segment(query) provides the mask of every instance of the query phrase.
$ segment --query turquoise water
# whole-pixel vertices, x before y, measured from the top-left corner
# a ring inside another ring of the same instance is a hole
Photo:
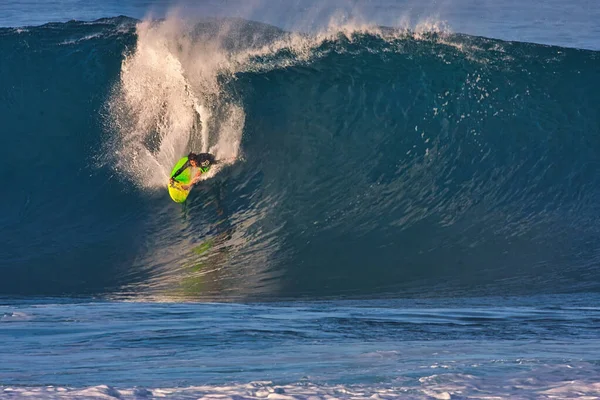
[[[600,396],[598,224],[599,200],[598,148],[600,90],[598,7],[590,1],[520,5],[515,2],[359,3],[180,3],[178,16],[166,2],[110,2],[99,5],[68,1],[0,4],[1,180],[7,191],[0,199],[0,398],[199,398],[221,395],[228,398],[490,398],[572,398]],[[164,189],[174,162],[190,151],[209,151],[227,162],[194,188],[184,206],[173,203]]]

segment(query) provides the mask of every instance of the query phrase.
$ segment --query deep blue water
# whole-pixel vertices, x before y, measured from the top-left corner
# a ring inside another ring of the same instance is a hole
[[[600,395],[599,231],[600,70],[599,5],[583,0],[571,3],[463,2],[250,3],[180,2],[177,17],[170,2],[110,2],[95,6],[82,2],[7,2],[0,5],[0,161],[0,179],[5,192],[0,198],[0,398],[40,397],[193,398],[219,394],[233,398],[379,397],[384,398],[573,398]],[[196,186],[184,206],[171,202],[165,188],[168,173],[177,159],[191,150],[213,152],[221,159],[234,159]]]

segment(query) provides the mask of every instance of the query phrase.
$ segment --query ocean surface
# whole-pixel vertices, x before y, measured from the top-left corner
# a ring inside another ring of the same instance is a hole
[[[543,399],[600,398],[600,12],[598,2],[439,1],[435,2],[133,1],[96,3],[75,1],[7,1],[0,3],[0,238],[0,398],[271,398]],[[165,186],[174,162],[190,151],[209,151],[225,161],[194,188],[185,204],[172,203]]]

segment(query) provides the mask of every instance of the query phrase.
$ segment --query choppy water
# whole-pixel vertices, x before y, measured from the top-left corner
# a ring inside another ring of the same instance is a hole
[[[600,308],[585,305],[598,302],[598,296],[539,296],[534,298],[430,300],[379,300],[271,303],[265,304],[167,304],[45,301],[41,302],[2,302],[0,319],[3,361],[0,371],[4,387],[0,389],[0,397],[11,398],[27,395],[72,398],[84,395],[103,397],[144,398],[169,394],[178,398],[194,398],[218,394],[248,398],[306,398],[310,396],[353,398],[366,398],[375,395],[385,398],[487,398],[493,396],[504,398],[572,398],[598,395],[600,366],[598,359]]]
[[[564,29],[548,30],[532,21],[519,32],[513,26],[534,13],[501,1],[471,8],[459,18],[452,7],[402,9],[400,3],[354,4],[351,12],[363,18],[331,17],[345,7],[304,5],[295,17],[278,6],[252,19],[265,4],[230,13],[214,4],[182,5],[189,15],[144,22],[115,14],[142,17],[151,8],[161,17],[172,5],[146,3],[112,4],[91,11],[86,5],[43,3],[36,13],[22,13],[30,4],[4,3],[0,29],[1,175],[5,194],[0,199],[0,397],[199,397],[219,394],[231,397],[324,397],[551,398],[599,396],[598,240],[600,57],[593,19],[599,7],[582,0]],[[197,186],[183,207],[170,201],[165,189],[167,175],[175,161],[189,150],[211,151],[221,158],[237,158]],[[551,1],[537,17],[552,22],[570,6]],[[88,19],[106,17],[92,22],[70,21],[23,27],[44,20]],[[505,12],[497,29],[485,10]],[[213,10],[213,18],[192,16],[203,9]],[[553,45],[504,41],[497,38],[526,40]],[[298,34],[292,26],[312,28]]]

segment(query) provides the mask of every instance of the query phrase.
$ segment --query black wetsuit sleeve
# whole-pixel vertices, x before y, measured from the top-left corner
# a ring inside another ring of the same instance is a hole
[[[170,177],[173,179],[174,179],[178,176],[186,169],[190,166],[189,160],[188,160]]]

